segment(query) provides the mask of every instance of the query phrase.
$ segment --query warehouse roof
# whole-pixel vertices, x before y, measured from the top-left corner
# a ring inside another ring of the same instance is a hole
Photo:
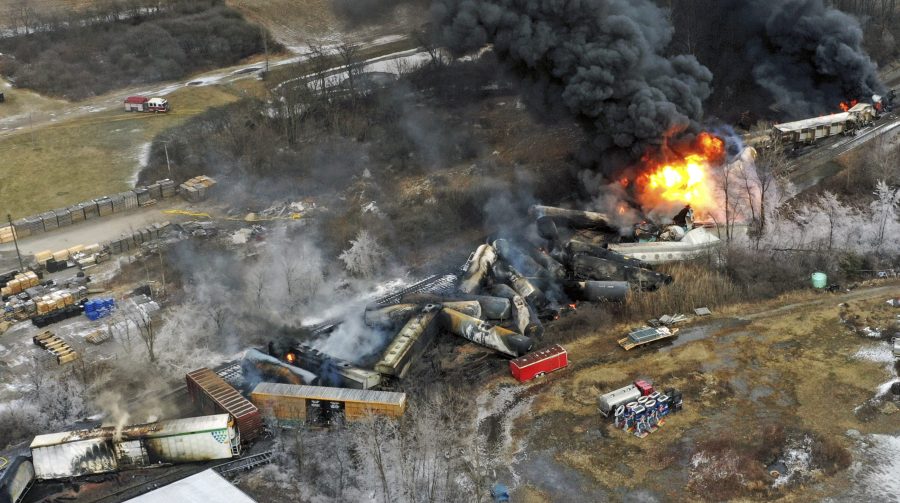
[[[402,405],[406,399],[405,393],[367,390],[341,388],[270,383],[263,382],[258,384],[251,394],[283,396],[289,396],[310,399],[378,403],[385,404]]]
[[[132,503],[255,503],[255,501],[210,468],[201,472],[127,501]]]
[[[121,431],[121,439],[163,437],[181,434],[225,429],[229,426],[230,418],[229,414],[220,414],[162,421],[153,423],[125,426]],[[116,434],[116,427],[109,426],[92,429],[69,431],[36,436],[30,445],[31,449],[93,439],[104,439],[113,438]]]
[[[848,112],[842,112],[840,113],[832,114],[819,117],[806,119],[798,121],[780,124],[776,124],[774,128],[783,132],[798,131],[813,128],[820,126],[824,126],[839,122],[844,122],[851,119],[851,114]]]

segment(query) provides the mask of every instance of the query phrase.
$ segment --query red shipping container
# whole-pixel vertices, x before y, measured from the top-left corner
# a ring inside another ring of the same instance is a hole
[[[646,396],[652,394],[654,390],[651,384],[646,381],[642,380],[638,380],[634,382],[635,387],[637,387],[643,396]]]
[[[562,347],[558,345],[554,345],[545,349],[535,351],[510,361],[510,369],[512,376],[521,382],[529,381],[535,377],[541,375],[566,367],[568,364],[568,358],[567,351]]]

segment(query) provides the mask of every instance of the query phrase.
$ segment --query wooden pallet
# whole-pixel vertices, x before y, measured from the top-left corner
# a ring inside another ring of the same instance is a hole
[[[57,363],[60,365],[71,362],[79,358],[79,354],[63,340],[50,331],[45,331],[33,337],[33,343],[53,354],[57,359]]]

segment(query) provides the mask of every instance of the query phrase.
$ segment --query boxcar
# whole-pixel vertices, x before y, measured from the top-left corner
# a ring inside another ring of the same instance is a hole
[[[251,400],[266,416],[274,419],[281,423],[305,423],[317,425],[328,425],[361,419],[370,414],[378,414],[396,418],[402,415],[406,406],[406,393],[352,389],[273,383],[259,383],[251,394]]]
[[[253,441],[258,438],[262,425],[262,417],[257,407],[241,395],[237,390],[209,368],[202,368],[186,374],[186,382],[188,391],[195,405],[205,414],[228,413],[234,418],[242,440],[245,444]]]
[[[196,462],[230,458],[240,454],[240,432],[235,428],[233,419],[226,413],[208,416],[170,420],[138,425],[127,426],[118,431],[115,427],[105,427],[40,435],[36,436],[30,445],[36,478],[40,480],[66,478],[130,469],[144,468],[166,464]]]

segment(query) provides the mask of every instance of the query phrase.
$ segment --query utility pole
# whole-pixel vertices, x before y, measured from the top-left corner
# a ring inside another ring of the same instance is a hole
[[[12,231],[15,248],[20,268],[20,272],[24,272],[24,267],[20,252],[17,241],[17,234],[13,222],[9,213],[7,216],[10,227]]]
[[[173,179],[172,174],[169,157],[167,149],[167,143],[169,142],[163,142],[164,146],[165,155],[166,159],[168,172],[170,180],[171,179]]]

